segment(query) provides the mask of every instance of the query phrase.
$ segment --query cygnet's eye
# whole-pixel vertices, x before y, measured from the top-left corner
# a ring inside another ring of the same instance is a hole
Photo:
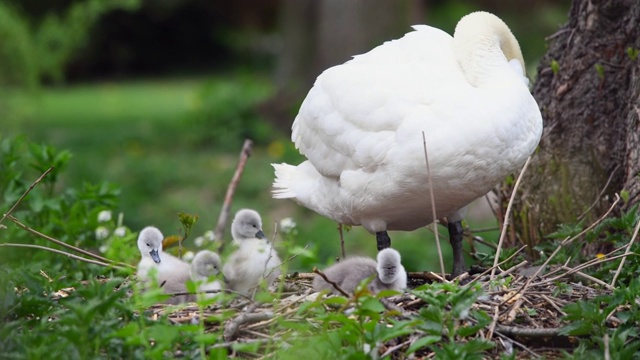
[[[151,246],[149,243],[145,244],[149,247]]]

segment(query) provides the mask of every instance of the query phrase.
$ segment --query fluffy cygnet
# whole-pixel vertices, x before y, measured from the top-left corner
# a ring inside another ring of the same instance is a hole
[[[261,279],[265,278],[268,286],[280,275],[279,267],[282,263],[276,251],[267,240],[262,229],[262,224],[260,216],[255,210],[243,209],[237,212],[232,223],[232,233],[234,241],[239,247],[229,258],[224,267],[223,272],[227,280],[228,288],[246,296],[251,296],[259,284]]]
[[[190,266],[185,262],[173,256],[162,251],[162,244],[163,236],[159,229],[150,226],[143,229],[140,233],[138,239],[138,247],[141,253],[142,258],[138,266],[137,275],[142,281],[147,282],[151,280],[149,272],[152,268],[156,268],[156,275],[158,284],[162,287],[165,293],[169,293],[186,292],[186,282],[190,277]],[[193,296],[182,295],[166,299],[166,303],[172,304],[176,304],[193,300]]]
[[[196,254],[192,262],[190,275],[192,280],[195,282],[200,282],[198,289],[199,292],[204,292],[214,290],[221,290],[221,282],[217,280],[211,279],[213,277],[217,275],[221,272],[221,261],[219,256],[217,253],[207,250],[202,250]],[[217,295],[215,293],[205,293],[205,298],[211,298]]]
[[[349,257],[327,268],[324,272],[328,279],[334,282],[344,290],[349,293],[353,293],[358,284],[369,277],[375,276],[369,284],[368,289],[374,294],[384,290],[390,290],[401,291],[406,287],[407,279],[407,275],[405,270],[401,263],[401,258],[399,253],[390,247],[379,251],[377,258],[377,262],[370,258],[364,257]],[[340,294],[334,287],[317,274],[313,283],[313,287],[315,291],[329,290],[336,294]]]

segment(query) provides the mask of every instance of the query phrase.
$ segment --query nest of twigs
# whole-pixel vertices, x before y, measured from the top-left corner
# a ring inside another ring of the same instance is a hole
[[[564,305],[606,294],[611,291],[600,285],[592,286],[584,274],[559,267],[550,269],[545,275],[532,277],[518,273],[522,265],[518,265],[498,273],[495,278],[513,277],[508,288],[492,289],[489,272],[466,276],[461,279],[461,283],[480,282],[486,294],[473,304],[472,308],[482,310],[493,317],[491,325],[475,335],[495,342],[495,359],[518,348],[518,358],[552,357],[560,349],[571,350],[575,341],[569,336],[561,335],[560,328],[564,325],[562,320]],[[149,316],[153,319],[167,317],[173,324],[198,324],[202,315],[207,331],[223,334],[221,342],[212,347],[227,347],[231,357],[252,357],[250,354],[234,353],[234,343],[268,343],[272,338],[283,338],[287,329],[279,329],[273,324],[279,320],[297,321],[302,319],[298,311],[301,305],[323,295],[313,291],[311,285],[314,273],[296,273],[279,279],[282,283],[273,285],[282,289],[279,302],[271,303],[258,303],[245,298],[237,298],[229,304],[208,306],[201,314],[198,306],[191,305],[178,309],[163,304],[151,307]],[[386,309],[399,319],[408,319],[418,315],[420,309],[429,305],[409,291],[381,300]],[[405,358],[404,351],[420,336],[416,335],[392,339],[379,347],[380,356],[390,355],[394,358]],[[443,280],[439,275],[429,272],[408,274],[410,287],[415,287]],[[559,291],[554,283],[561,272],[566,276],[563,281],[571,286],[572,292]],[[224,322],[212,321],[207,319],[221,319],[223,311],[234,309],[238,313]],[[416,353],[415,358],[431,358],[434,354],[425,349]],[[612,313],[608,320],[608,325],[614,327],[619,321]],[[328,311],[338,311],[331,308],[326,304]]]

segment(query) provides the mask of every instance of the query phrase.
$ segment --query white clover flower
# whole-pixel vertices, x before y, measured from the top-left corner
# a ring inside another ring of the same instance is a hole
[[[109,246],[105,244],[105,245],[100,246],[99,248],[99,252],[102,253],[106,253],[108,250]]]
[[[114,231],[114,234],[119,237],[124,237],[126,234],[126,228],[122,226],[119,226],[121,227],[117,227]]]
[[[112,218],[112,212],[108,210],[104,210],[99,212],[97,218],[99,223],[100,222],[107,222],[111,220]]]
[[[297,225],[295,221],[291,218],[288,217],[283,219],[280,222],[280,228],[283,233],[289,233],[294,229],[298,226]]]
[[[209,241],[213,241],[217,239],[216,238],[215,233],[211,230],[209,230],[204,233],[204,238]]]
[[[194,242],[197,247],[202,247],[205,241],[205,238],[203,236],[199,236],[194,239]]]
[[[182,257],[182,260],[186,262],[191,262],[195,256],[194,252],[192,251],[186,251]]]
[[[97,240],[102,240],[107,238],[108,236],[109,238],[109,231],[106,227],[102,226],[98,226],[95,230],[95,236]]]

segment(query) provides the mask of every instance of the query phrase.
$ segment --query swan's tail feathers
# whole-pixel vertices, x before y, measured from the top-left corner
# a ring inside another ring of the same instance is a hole
[[[399,253],[395,250],[391,248],[387,248],[379,251],[377,258],[377,270],[380,281],[385,284],[391,285],[395,288],[400,289],[404,289],[406,286],[407,277],[406,272],[401,263],[401,258]]]
[[[284,163],[279,164],[272,164],[275,170],[275,179],[273,185],[273,191],[272,189],[273,198],[277,199],[296,198],[296,193],[291,189],[292,180],[296,170],[296,166],[294,166]]]

